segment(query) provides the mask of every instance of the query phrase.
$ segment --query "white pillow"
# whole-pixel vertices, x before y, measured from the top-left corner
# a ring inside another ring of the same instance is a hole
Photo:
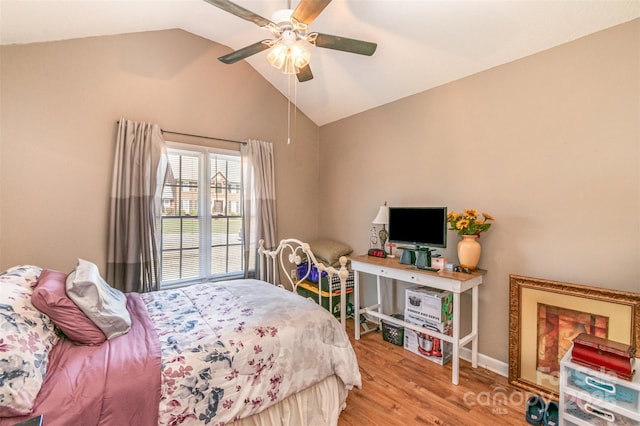
[[[78,259],[78,264],[74,271],[67,277],[66,290],[68,296],[96,325],[105,335],[108,340],[128,332],[131,326],[131,318],[126,306],[127,300],[125,294],[110,286],[100,275],[96,265],[83,259]]]

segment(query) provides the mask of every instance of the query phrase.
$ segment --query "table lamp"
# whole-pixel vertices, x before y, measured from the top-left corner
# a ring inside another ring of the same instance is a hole
[[[385,244],[387,240],[388,236],[388,231],[386,230],[386,226],[389,222],[389,208],[386,201],[385,201],[384,205],[380,207],[378,212],[376,216],[372,222],[375,225],[382,225],[382,229],[379,232],[379,238],[382,250],[386,252],[385,248]]]

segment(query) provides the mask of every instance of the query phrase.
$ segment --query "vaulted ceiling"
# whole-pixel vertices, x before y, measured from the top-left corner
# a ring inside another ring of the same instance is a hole
[[[333,0],[311,25],[312,31],[375,42],[379,46],[372,57],[312,47],[310,64],[315,78],[297,86],[296,105],[319,126],[547,49],[640,17],[640,0]],[[252,23],[225,12],[201,0],[0,0],[0,44],[7,45],[166,29],[179,28],[229,47],[231,51],[270,37],[270,33]],[[284,94],[288,95],[288,77],[268,64],[265,51],[246,59],[260,74]],[[287,8],[287,0],[235,0],[237,4],[267,19],[276,11]],[[294,0],[290,8],[295,8],[298,2]]]

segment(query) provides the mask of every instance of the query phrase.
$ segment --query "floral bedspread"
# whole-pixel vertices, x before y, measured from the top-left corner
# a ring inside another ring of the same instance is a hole
[[[256,280],[237,280],[220,283],[207,283],[180,289],[141,294],[159,336],[162,348],[162,391],[159,425],[198,424],[222,425],[257,413],[298,391],[317,383],[330,375],[337,374],[348,388],[361,387],[361,379],[355,355],[345,332],[335,318],[315,303],[278,287]]]

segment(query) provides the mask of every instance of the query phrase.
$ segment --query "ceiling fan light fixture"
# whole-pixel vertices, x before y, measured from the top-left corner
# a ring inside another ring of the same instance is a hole
[[[291,75],[296,74],[300,71],[300,68],[296,67],[294,61],[291,57],[287,57],[281,69],[281,71],[285,74]]]
[[[267,55],[267,59],[272,66],[279,69],[282,68],[286,58],[288,48],[283,43],[277,42],[270,50]]]
[[[309,48],[311,46],[370,56],[375,52],[377,44],[360,40],[308,31],[310,26],[325,8],[330,4],[332,0],[300,0],[294,10],[291,9],[291,0],[288,0],[288,8],[276,11],[270,20],[256,14],[229,0],[204,0],[212,5],[245,20],[253,23],[272,33],[272,39],[260,41],[217,58],[225,64],[232,64],[268,49],[267,57],[270,64],[287,74],[297,74],[297,80],[302,83],[314,79],[309,64],[310,57]]]
[[[280,40],[273,46],[267,56],[267,59],[272,66],[279,69],[286,74],[296,74],[310,62],[310,53],[300,41],[298,41],[291,43],[286,40]]]
[[[310,60],[310,53],[303,44],[305,42],[299,41],[290,47],[290,55],[294,61],[297,67],[302,68],[308,64]]]

